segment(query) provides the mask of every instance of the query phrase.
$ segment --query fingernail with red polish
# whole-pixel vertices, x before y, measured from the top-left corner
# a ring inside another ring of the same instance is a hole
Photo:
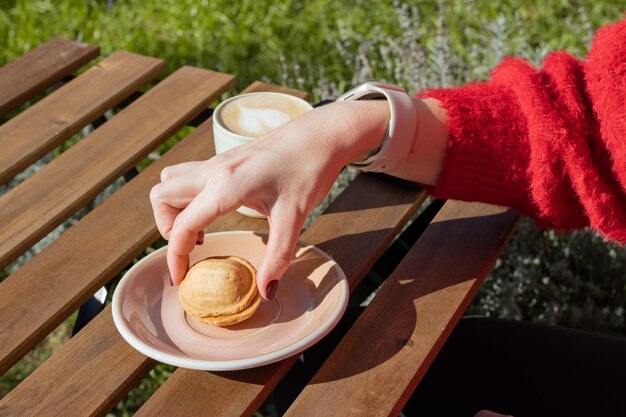
[[[202,245],[204,242],[204,236],[203,236],[199,238],[198,237],[196,244],[197,245]]]
[[[268,284],[266,288],[266,296],[268,300],[272,300],[274,297],[278,287],[278,280],[273,280],[268,283]]]
[[[174,285],[173,281],[170,275],[169,277],[169,282],[171,287],[175,286]]]

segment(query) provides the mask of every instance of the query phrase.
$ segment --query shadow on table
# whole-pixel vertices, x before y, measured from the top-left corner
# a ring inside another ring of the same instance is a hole
[[[378,173],[363,173],[358,175],[351,185],[341,194],[336,199],[325,212],[325,214],[338,213],[384,207],[399,204],[411,204],[415,202],[417,196],[422,189],[421,185],[384,174]]]
[[[457,321],[469,301],[476,278],[486,276],[513,230],[518,218],[516,214],[494,206],[478,205],[478,211],[467,210],[466,203],[456,203],[463,209],[456,214],[453,209],[448,218],[435,219],[414,247],[411,255],[399,266],[372,303],[363,314],[346,314],[345,322],[357,322],[352,328],[350,323],[342,323],[328,336],[304,353],[315,359],[309,361],[313,368],[323,362],[334,348],[331,360],[342,366],[328,367],[317,374],[313,383],[326,382],[350,377],[383,365],[397,368],[403,364],[395,363],[404,349],[427,349],[418,356],[427,362],[433,359],[437,349],[430,350],[433,345],[439,346],[452,329],[444,330],[440,327]],[[359,251],[350,250],[385,230],[369,232],[338,237],[319,244],[323,248],[339,248],[332,256],[342,265],[358,255]],[[267,380],[267,375],[276,371],[280,363],[257,368],[254,372],[225,372],[224,376],[252,383],[264,384]],[[426,311],[418,310],[418,305],[433,307]],[[348,276],[358,272],[352,269]],[[437,303],[431,303],[436,295]],[[430,333],[424,329],[433,328]],[[437,294],[445,290],[445,295]],[[420,333],[416,331],[418,327],[422,329]],[[411,363],[410,368],[418,366]]]

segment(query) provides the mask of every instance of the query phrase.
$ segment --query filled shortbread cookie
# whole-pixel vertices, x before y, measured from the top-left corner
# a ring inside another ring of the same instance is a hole
[[[257,289],[256,280],[256,270],[247,260],[234,256],[226,257],[211,257],[194,264],[189,270],[179,288],[179,299],[186,312],[201,321],[219,326],[225,326],[235,324],[249,318],[254,313],[261,303],[261,297]]]

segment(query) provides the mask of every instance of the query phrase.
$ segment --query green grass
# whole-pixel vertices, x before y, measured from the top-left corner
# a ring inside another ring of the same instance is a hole
[[[402,84],[414,92],[429,86],[451,86],[486,78],[490,69],[506,55],[522,56],[538,64],[549,50],[564,49],[583,58],[594,30],[622,17],[624,1],[576,1],[514,0],[503,2],[484,0],[415,1],[407,2],[366,0],[336,1],[203,0],[115,1],[110,9],[104,0],[24,0],[14,1],[0,0],[0,66],[55,36],[100,45],[103,57],[119,49],[165,59],[169,73],[182,65],[192,65],[237,75],[237,92],[255,80],[264,80],[312,91],[315,100],[335,96],[349,86],[368,79],[380,79]],[[550,231],[538,231],[530,221],[524,221],[468,311],[473,313],[543,322],[626,336],[625,312],[626,298],[626,251],[588,231],[561,235]],[[67,340],[71,319],[0,379],[0,398]],[[171,367],[159,366],[111,412],[115,416],[131,415],[172,371]],[[177,136],[160,149],[165,151],[181,136]],[[0,270],[0,279],[9,273]]]
[[[8,370],[0,379],[0,398],[4,397],[11,389],[22,381],[42,363],[47,359],[70,337],[73,325],[76,319],[76,314],[74,314],[54,330],[27,355],[19,362]]]
[[[104,56],[121,49],[166,59],[170,71],[186,63],[238,75],[238,90],[258,78],[281,82],[298,67],[303,87],[313,91],[321,77],[342,84],[352,79],[355,69],[350,55],[357,56],[359,44],[369,41],[401,40],[406,28],[398,24],[398,12],[403,10],[401,5],[373,0],[349,1],[320,0],[316,1],[209,0],[116,1],[109,10],[106,1],[82,0],[28,0],[3,1],[0,13],[0,64],[4,64],[52,37],[63,37],[100,45]],[[574,7],[566,1],[512,1],[503,3],[481,0],[471,2],[457,0],[444,2],[424,1],[413,2],[420,16],[411,16],[409,6],[404,17],[409,20],[408,28],[419,37],[424,47],[434,49],[440,48],[439,26],[442,21],[446,29],[442,32],[450,42],[450,54],[460,58],[466,68],[493,64],[490,57],[503,53],[533,51],[546,47],[566,49],[580,55],[586,48],[590,30],[618,18],[623,8],[623,2],[578,1]],[[373,54],[369,63],[375,78],[395,79],[383,60]],[[466,81],[469,74],[459,73],[455,81]],[[501,33],[495,32],[498,20],[505,23]],[[347,53],[337,47],[341,42],[349,47]],[[491,49],[500,45],[500,50],[493,54]],[[476,47],[483,49],[476,57]]]

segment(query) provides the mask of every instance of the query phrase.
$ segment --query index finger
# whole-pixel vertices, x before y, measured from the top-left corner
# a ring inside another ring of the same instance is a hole
[[[178,228],[172,230],[167,251],[167,262],[170,274],[172,284],[180,284],[183,278],[186,274],[189,267],[189,255],[195,246],[198,235],[198,231],[191,231]]]
[[[189,267],[189,255],[194,248],[198,237],[198,233],[203,231],[207,227],[219,216],[233,210],[240,205],[238,199],[231,194],[205,189],[193,199],[189,205],[179,213],[175,220],[170,233],[167,254],[167,261],[173,283],[178,284],[182,281]]]
[[[150,198],[155,222],[159,231],[164,238],[169,239],[169,234],[174,221],[179,213],[204,189],[205,182],[201,176],[197,175],[186,175],[176,177],[164,182],[157,184],[151,189]]]

